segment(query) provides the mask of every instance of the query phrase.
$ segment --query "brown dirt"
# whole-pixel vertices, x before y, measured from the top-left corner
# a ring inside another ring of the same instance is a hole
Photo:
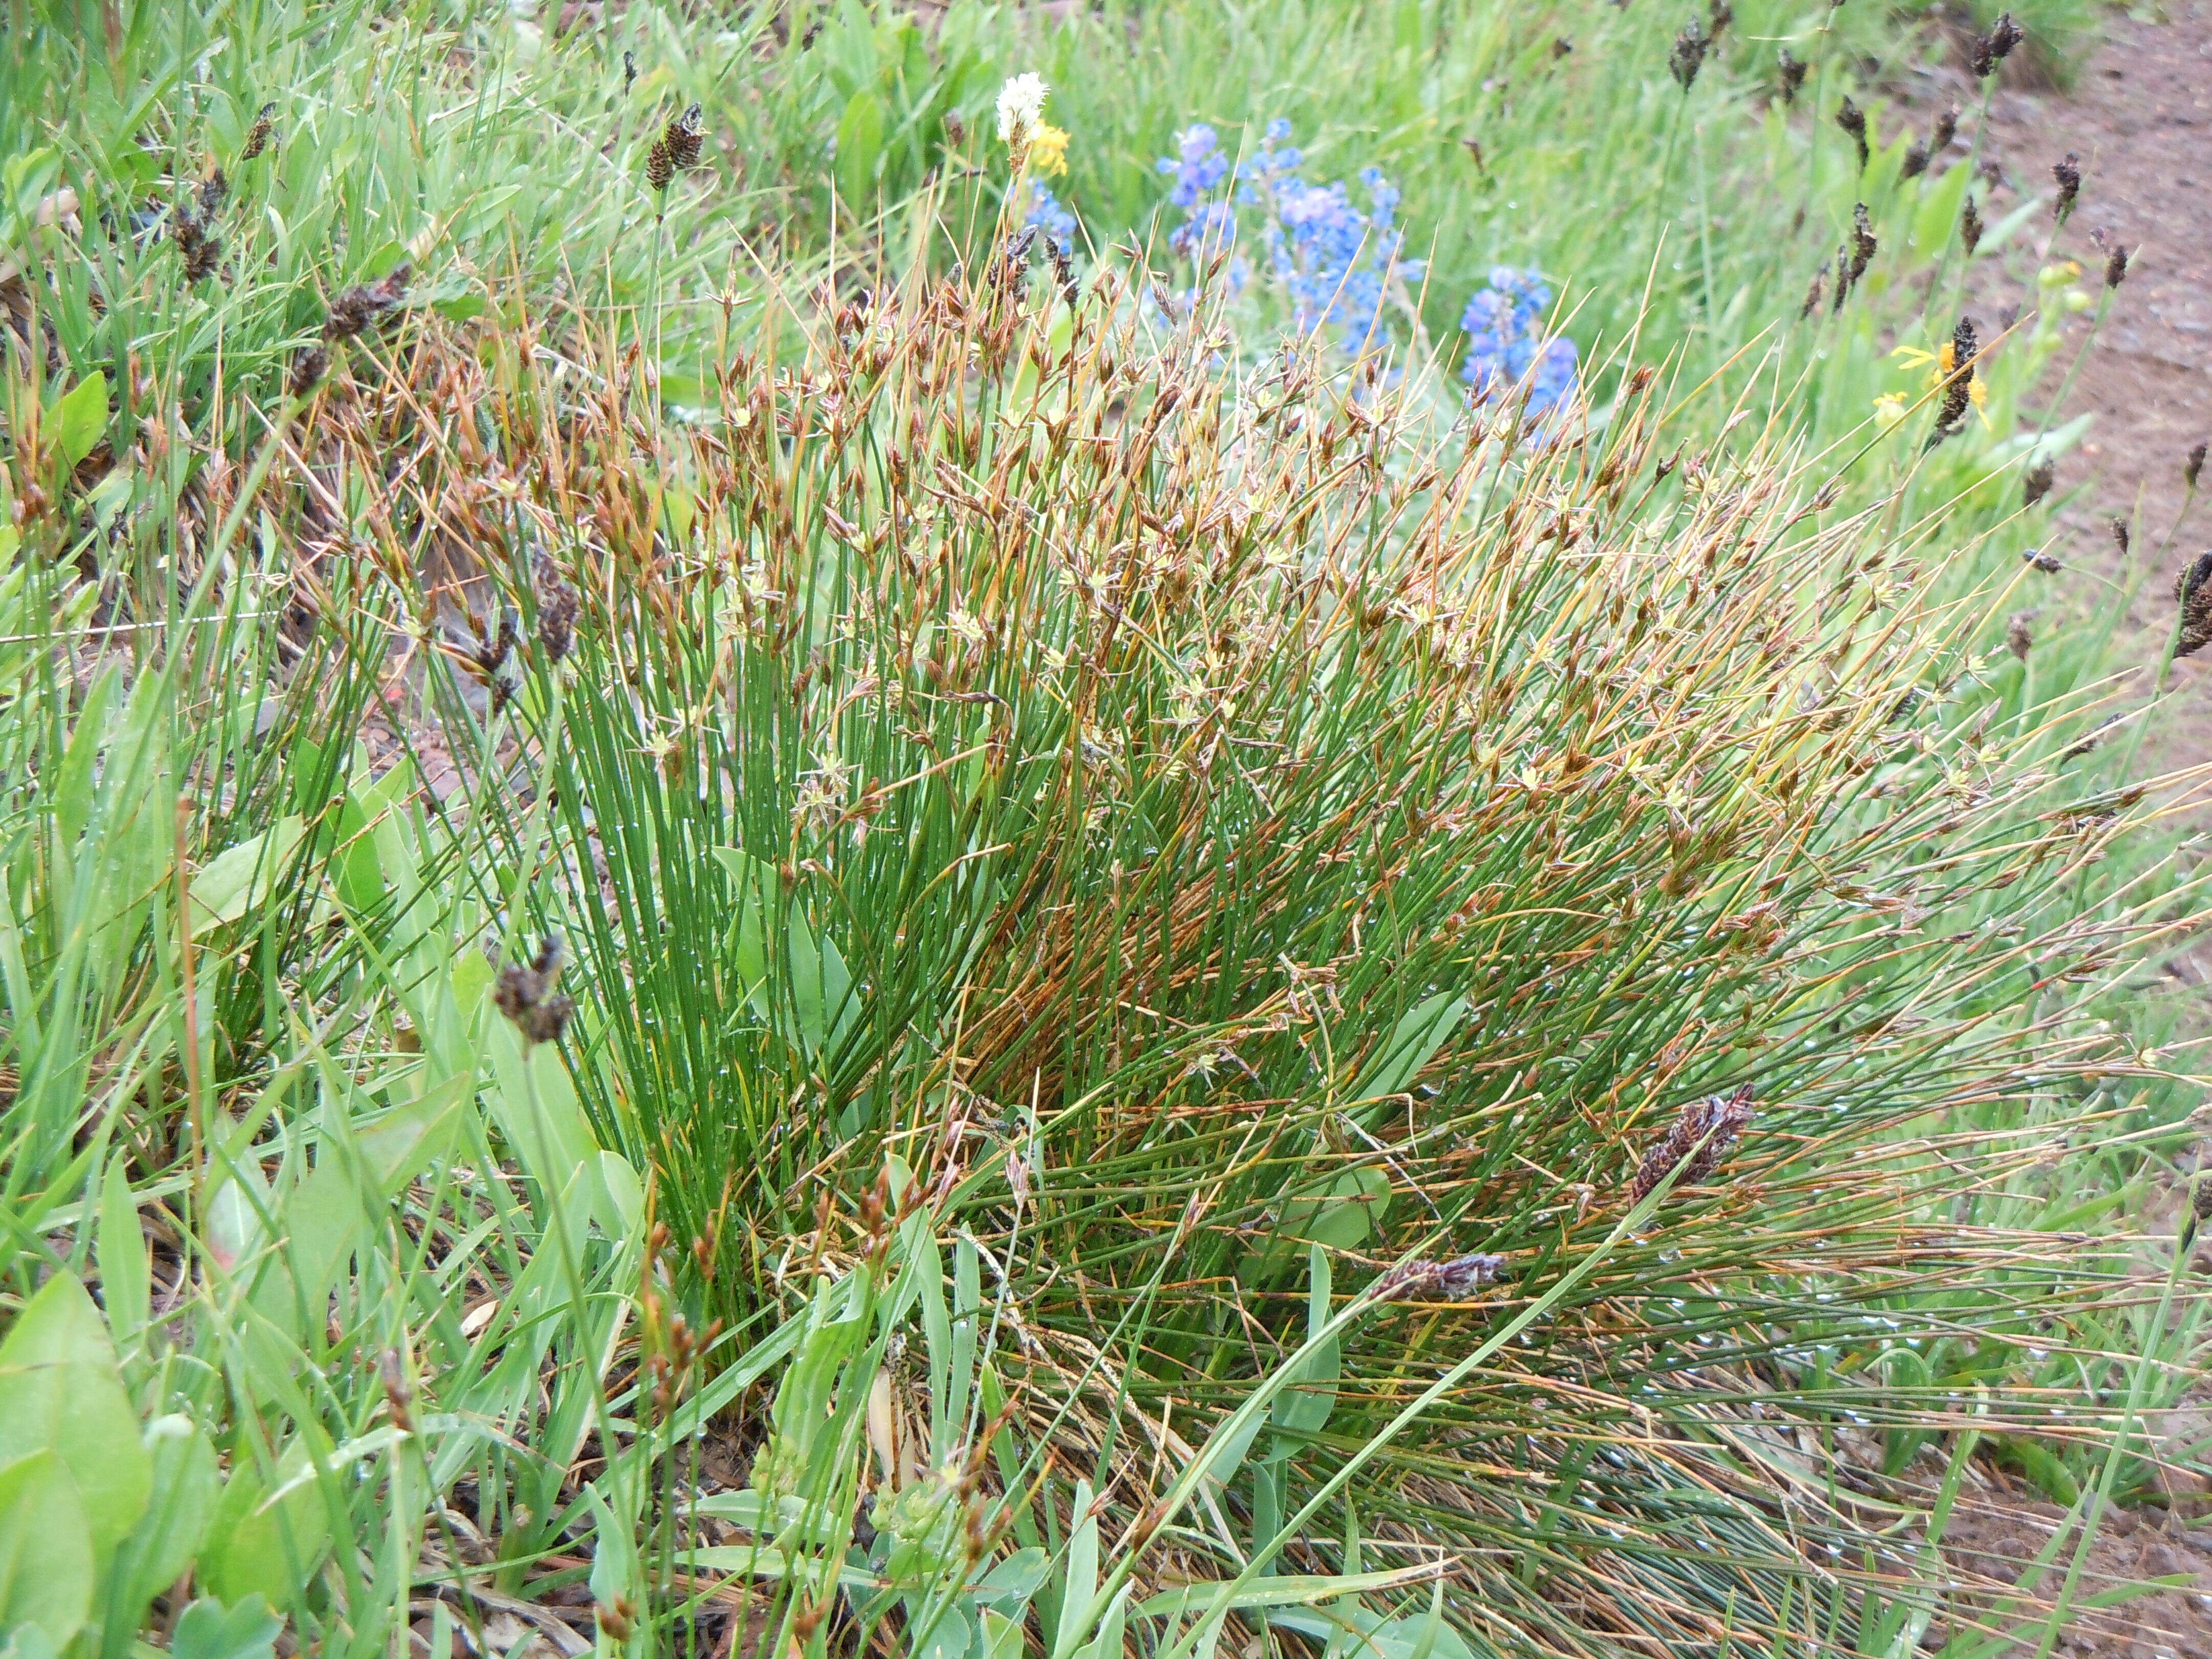
[[[2069,95],[2021,79],[2002,81],[1991,103],[1983,149],[2003,171],[1989,217],[1992,222],[2027,196],[2053,194],[2052,163],[2072,152],[2084,177],[2078,208],[2055,242],[2053,258],[2075,258],[2094,289],[2113,245],[2129,251],[2127,275],[2053,423],[2087,412],[2095,417],[2085,443],[2059,461],[2057,490],[2078,492],[2059,512],[2050,550],[2076,568],[2134,586],[2135,596],[2119,635],[2122,662],[2133,665],[2138,694],[2146,696],[2170,633],[2173,573],[2212,544],[2212,465],[2185,520],[2183,464],[2191,447],[2212,439],[2212,0],[2167,0],[2158,19],[2108,12],[2106,43],[2089,55]],[[2187,659],[2174,666],[2170,702],[2152,725],[2142,758],[2162,769],[2212,763],[2212,660]],[[1978,297],[1986,327],[2027,289],[2050,222],[2040,216],[2002,261],[1984,261]],[[1953,100],[1972,114],[1980,94],[1960,60],[1923,74],[1905,92],[1907,103],[1926,110]],[[2073,321],[2062,366],[2092,327],[2087,316]],[[2128,520],[2131,551],[2124,556],[2112,533],[2115,517]]]
[[[2135,592],[2115,641],[2136,703],[2147,697],[2172,627],[2173,573],[2212,544],[2212,463],[2185,517],[2183,462],[2192,446],[2212,439],[2212,0],[2167,0],[2157,16],[2107,13],[2106,42],[2087,58],[2068,94],[2021,76],[2002,82],[1991,103],[1982,148],[2003,173],[1989,217],[1993,222],[2030,194],[2052,194],[2051,164],[2072,151],[2084,175],[2080,202],[2052,256],[2078,260],[2094,288],[2115,244],[2129,251],[2127,275],[2051,424],[2088,412],[2094,417],[2085,443],[2059,461],[2057,490],[2075,493],[2057,514],[2047,549],[2073,569],[2131,585]],[[2212,1516],[2203,1477],[2212,1416],[2196,1398],[2153,1425],[2172,1474],[2173,1506],[2121,1512],[2107,1520],[2088,1557],[2075,1600],[2175,1575],[2186,1581],[2072,1620],[2052,1651],[2078,1659],[2212,1659]],[[1944,1547],[1964,1585],[2014,1583],[2051,1539],[2063,1512],[2017,1478],[1984,1464],[1961,1498]],[[2212,659],[2191,658],[2174,664],[2168,701],[2146,733],[2142,770],[2212,763]],[[1975,302],[1992,325],[2029,284],[2049,221],[2041,218],[2002,261],[1984,261]],[[1950,101],[1972,112],[1980,96],[1960,58],[1899,89],[1917,118]],[[2018,1614],[1992,1623],[2014,1633],[2014,1652],[2034,1653],[2042,1628]],[[2072,1553],[2071,1539],[2025,1611],[2055,1594]],[[2072,324],[2063,366],[2090,330],[2086,316]],[[2130,550],[2124,556],[2112,532],[2116,516],[2129,523]]]

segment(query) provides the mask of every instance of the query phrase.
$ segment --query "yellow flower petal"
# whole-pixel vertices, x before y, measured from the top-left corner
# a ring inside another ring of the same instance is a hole
[[[1066,172],[1066,154],[1070,137],[1066,131],[1048,123],[1039,126],[1030,142],[1027,151],[1029,165],[1038,172],[1056,175]]]

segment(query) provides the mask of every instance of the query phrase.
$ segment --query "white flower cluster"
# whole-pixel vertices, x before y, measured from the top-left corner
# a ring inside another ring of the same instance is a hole
[[[1006,80],[997,97],[998,134],[1001,141],[1011,143],[1018,131],[1035,134],[1039,125],[1049,87],[1036,72],[1026,72]]]

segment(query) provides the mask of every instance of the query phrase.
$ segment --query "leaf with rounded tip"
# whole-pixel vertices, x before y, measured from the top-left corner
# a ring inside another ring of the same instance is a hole
[[[151,1482],[151,1463],[142,1441],[139,1420],[120,1381],[117,1355],[100,1313],[81,1283],[67,1273],[58,1273],[27,1303],[0,1348],[0,1464],[40,1451],[52,1451],[73,1480],[94,1544],[102,1551],[111,1548],[128,1533],[146,1506]]]
[[[0,1631],[20,1637],[25,1628],[35,1629],[58,1650],[82,1628],[89,1614],[94,1577],[94,1551],[81,1498],[66,1467],[52,1449],[42,1449],[0,1466]]]

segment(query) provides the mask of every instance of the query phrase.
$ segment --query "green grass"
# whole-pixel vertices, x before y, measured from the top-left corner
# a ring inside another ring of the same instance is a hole
[[[1906,134],[1855,77],[1914,42],[1876,12],[1745,4],[1686,91],[1666,70],[1678,17],[1603,5],[1157,5],[1072,20],[963,4],[927,25],[866,10],[623,13],[566,35],[514,12],[267,3],[197,9],[19,6],[0,80],[7,516],[0,520],[1,1617],[16,1654],[359,1652],[547,1626],[606,1652],[1107,1654],[1905,1653],[1938,1616],[1978,1650],[1939,1535],[1970,1462],[1993,1457],[2075,1510],[2063,1549],[2165,1486],[2142,1427],[2192,1376],[2203,1310],[2142,1218],[2186,1170],[2197,1086],[2152,976],[2197,922],[2194,879],[2162,817],[2194,781],[2130,778],[2105,641],[2114,607],[2023,562],[2048,533],[2020,477],[2080,437],[2053,421],[2057,314],[2094,298],[2054,275],[2040,204],[1984,236],[2024,301],[1959,429],[1937,441],[1942,376],[1894,353],[1952,337],[1967,166],[1905,179]],[[1425,276],[1387,295],[1375,354],[1299,338],[1245,209],[1250,281],[1181,265],[1157,159],[1198,118],[1236,153],[1281,115],[1322,181],[1382,167]],[[1466,296],[1500,262],[1541,268],[1584,364],[1584,400],[1534,432],[1504,395],[1469,408],[1455,372]],[[991,112],[1002,78],[1036,68],[1066,130],[1079,292],[1002,257],[1013,179]],[[160,216],[222,166],[216,270],[192,283]],[[1742,1143],[1652,1159],[1686,1104],[1748,1089]],[[1799,312],[1859,205],[1878,248],[1849,303]],[[706,164],[657,194],[641,174],[662,124],[696,99]],[[2080,1596],[2064,1558],[2007,1616],[2062,1625]],[[349,332],[343,294],[406,263],[404,304]],[[1866,170],[1829,117],[1850,90],[1874,118]],[[1795,106],[1772,101],[1777,41],[1814,65]],[[556,934],[557,985],[521,972]]]

